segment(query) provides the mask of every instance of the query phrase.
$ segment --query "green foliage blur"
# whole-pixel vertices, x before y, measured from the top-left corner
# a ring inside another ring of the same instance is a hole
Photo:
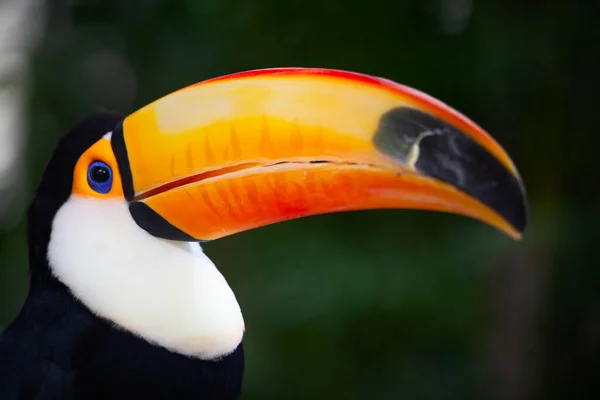
[[[599,31],[594,25],[600,12],[598,1],[404,0],[276,0],[74,1],[49,1],[42,37],[32,60],[28,101],[25,197],[14,207],[0,229],[0,330],[16,316],[27,294],[27,257],[24,227],[26,206],[57,139],[80,118],[99,106],[127,113],[177,89],[208,78],[242,70],[280,66],[306,66],[344,69],[386,77],[422,90],[452,105],[488,130],[509,152],[522,174],[530,199],[531,220],[523,240],[517,243],[477,221],[447,214],[416,211],[366,211],[304,218],[242,233],[203,246],[237,294],[247,323],[244,399],[589,399],[600,397],[600,267],[595,253],[598,236],[600,198],[597,153],[600,144],[596,121],[599,62],[593,57]]]

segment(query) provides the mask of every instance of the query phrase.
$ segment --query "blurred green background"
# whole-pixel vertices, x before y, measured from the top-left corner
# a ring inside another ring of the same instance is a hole
[[[598,29],[593,27],[600,12],[600,2],[592,1],[350,0],[260,0],[28,1],[32,5],[20,28],[33,28],[27,42],[14,41],[28,51],[16,75],[0,80],[0,88],[24,87],[23,104],[11,174],[4,174],[0,205],[0,330],[16,316],[28,291],[27,258],[24,228],[26,206],[57,139],[77,120],[99,106],[127,113],[176,89],[215,76],[248,69],[281,66],[305,66],[347,69],[389,78],[428,92],[463,112],[488,130],[509,151],[524,178],[531,205],[531,224],[519,243],[478,222],[453,215],[415,211],[369,211],[303,218],[239,234],[203,246],[238,295],[247,324],[244,399],[290,398],[399,399],[600,399],[600,270],[595,253],[600,212],[597,117]],[[7,12],[21,0],[4,0],[0,12]],[[1,96],[1,108],[14,103]]]

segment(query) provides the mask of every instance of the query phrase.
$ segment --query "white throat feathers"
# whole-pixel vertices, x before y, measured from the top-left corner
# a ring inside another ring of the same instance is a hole
[[[233,292],[222,275],[197,243],[174,242],[153,237],[138,226],[131,217],[126,202],[112,199],[98,199],[72,195],[55,216],[48,251],[49,264],[53,274],[71,290],[72,294],[97,315],[111,321],[116,325],[152,343],[181,354],[202,359],[216,359],[231,353],[241,342],[245,328],[241,311]]]

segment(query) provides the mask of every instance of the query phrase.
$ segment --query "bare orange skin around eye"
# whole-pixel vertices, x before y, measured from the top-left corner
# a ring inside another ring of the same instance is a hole
[[[111,142],[107,139],[103,138],[97,142],[85,152],[79,159],[75,167],[74,171],[72,193],[82,196],[101,198],[119,198],[124,199],[122,185],[117,163],[111,147]],[[88,179],[88,168],[93,161],[100,161],[105,163],[111,168],[113,180],[110,192],[105,194],[96,192],[89,186]]]

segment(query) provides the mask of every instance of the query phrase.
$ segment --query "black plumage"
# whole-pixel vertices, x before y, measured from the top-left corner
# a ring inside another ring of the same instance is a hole
[[[96,316],[72,296],[68,288],[52,276],[47,260],[47,252],[53,218],[61,206],[70,197],[74,167],[80,155],[122,120],[123,116],[107,112],[98,112],[80,122],[60,141],[47,167],[28,211],[28,233],[30,272],[30,291],[20,314],[0,337],[0,400],[37,399],[237,399],[240,395],[244,366],[243,348],[241,344],[232,354],[215,361],[206,361],[174,353],[150,343],[128,332],[115,328],[112,323]]]

